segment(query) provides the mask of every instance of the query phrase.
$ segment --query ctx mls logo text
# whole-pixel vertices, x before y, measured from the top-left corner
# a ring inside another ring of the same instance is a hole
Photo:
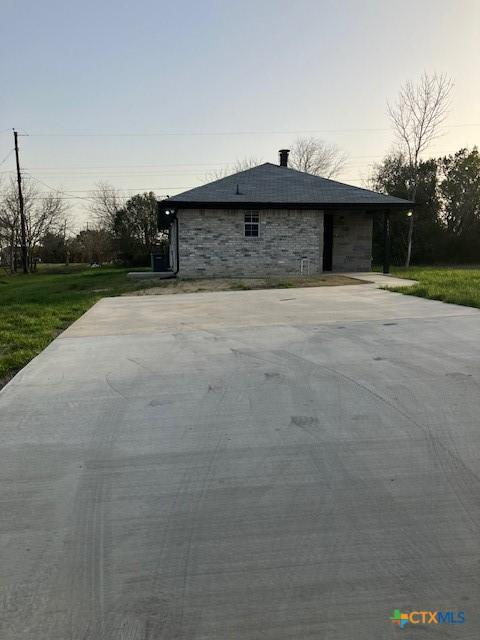
[[[409,623],[412,624],[463,624],[465,621],[465,613],[462,611],[422,611],[402,612],[397,608],[390,619],[393,623],[397,625],[402,629]]]

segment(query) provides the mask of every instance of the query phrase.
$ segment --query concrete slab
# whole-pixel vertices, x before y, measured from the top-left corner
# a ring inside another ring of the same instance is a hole
[[[147,271],[143,272],[127,272],[127,278],[134,280],[156,280],[171,279],[175,277],[174,273],[170,271],[166,272],[160,272]]]
[[[374,284],[335,287],[278,289],[255,291],[233,291],[209,292],[164,296],[127,297],[104,298],[62,334],[63,338],[80,336],[204,330],[220,327],[250,327],[298,324],[311,325],[329,322],[378,320],[394,318],[417,318],[443,316],[470,315],[478,317],[478,310],[456,305],[447,305],[434,301],[382,291]]]
[[[371,285],[332,289],[230,292],[165,297],[104,299],[25,368],[0,392],[0,450],[1,510],[0,637],[4,640],[129,639],[337,639],[408,638],[430,632],[441,637],[478,638],[480,633],[478,568],[480,561],[480,433],[478,415],[480,372],[479,311],[380,291]],[[394,610],[465,610],[465,625],[408,628],[400,632],[388,619]]]
[[[412,286],[418,282],[415,280],[396,277],[392,275],[374,272],[353,272],[343,274],[349,277],[364,280],[374,284],[378,287],[384,288],[393,287],[405,287]]]

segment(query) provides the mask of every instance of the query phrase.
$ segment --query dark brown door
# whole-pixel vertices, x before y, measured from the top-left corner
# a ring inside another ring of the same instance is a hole
[[[324,225],[323,248],[323,271],[332,271],[333,243],[333,214],[324,213]]]

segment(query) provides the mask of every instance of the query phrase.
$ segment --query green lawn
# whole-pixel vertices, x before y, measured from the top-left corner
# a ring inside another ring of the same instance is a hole
[[[412,295],[467,306],[480,308],[480,268],[476,267],[469,268],[435,267],[416,267],[404,268],[392,267],[391,271],[393,275],[418,280],[418,284],[407,288],[392,288],[391,290],[400,292],[406,295]]]
[[[105,296],[114,296],[143,287],[145,283],[132,282],[125,277],[128,269],[109,267],[93,269],[80,265],[72,265],[68,267],[40,265],[38,273],[10,275],[0,272],[0,386],[49,344],[53,338],[82,314],[99,299]]]

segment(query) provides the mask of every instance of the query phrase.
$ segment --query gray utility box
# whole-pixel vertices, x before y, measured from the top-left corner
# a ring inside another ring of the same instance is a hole
[[[152,271],[157,272],[165,272],[169,270],[169,259],[168,254],[161,252],[151,252],[151,265]]]

